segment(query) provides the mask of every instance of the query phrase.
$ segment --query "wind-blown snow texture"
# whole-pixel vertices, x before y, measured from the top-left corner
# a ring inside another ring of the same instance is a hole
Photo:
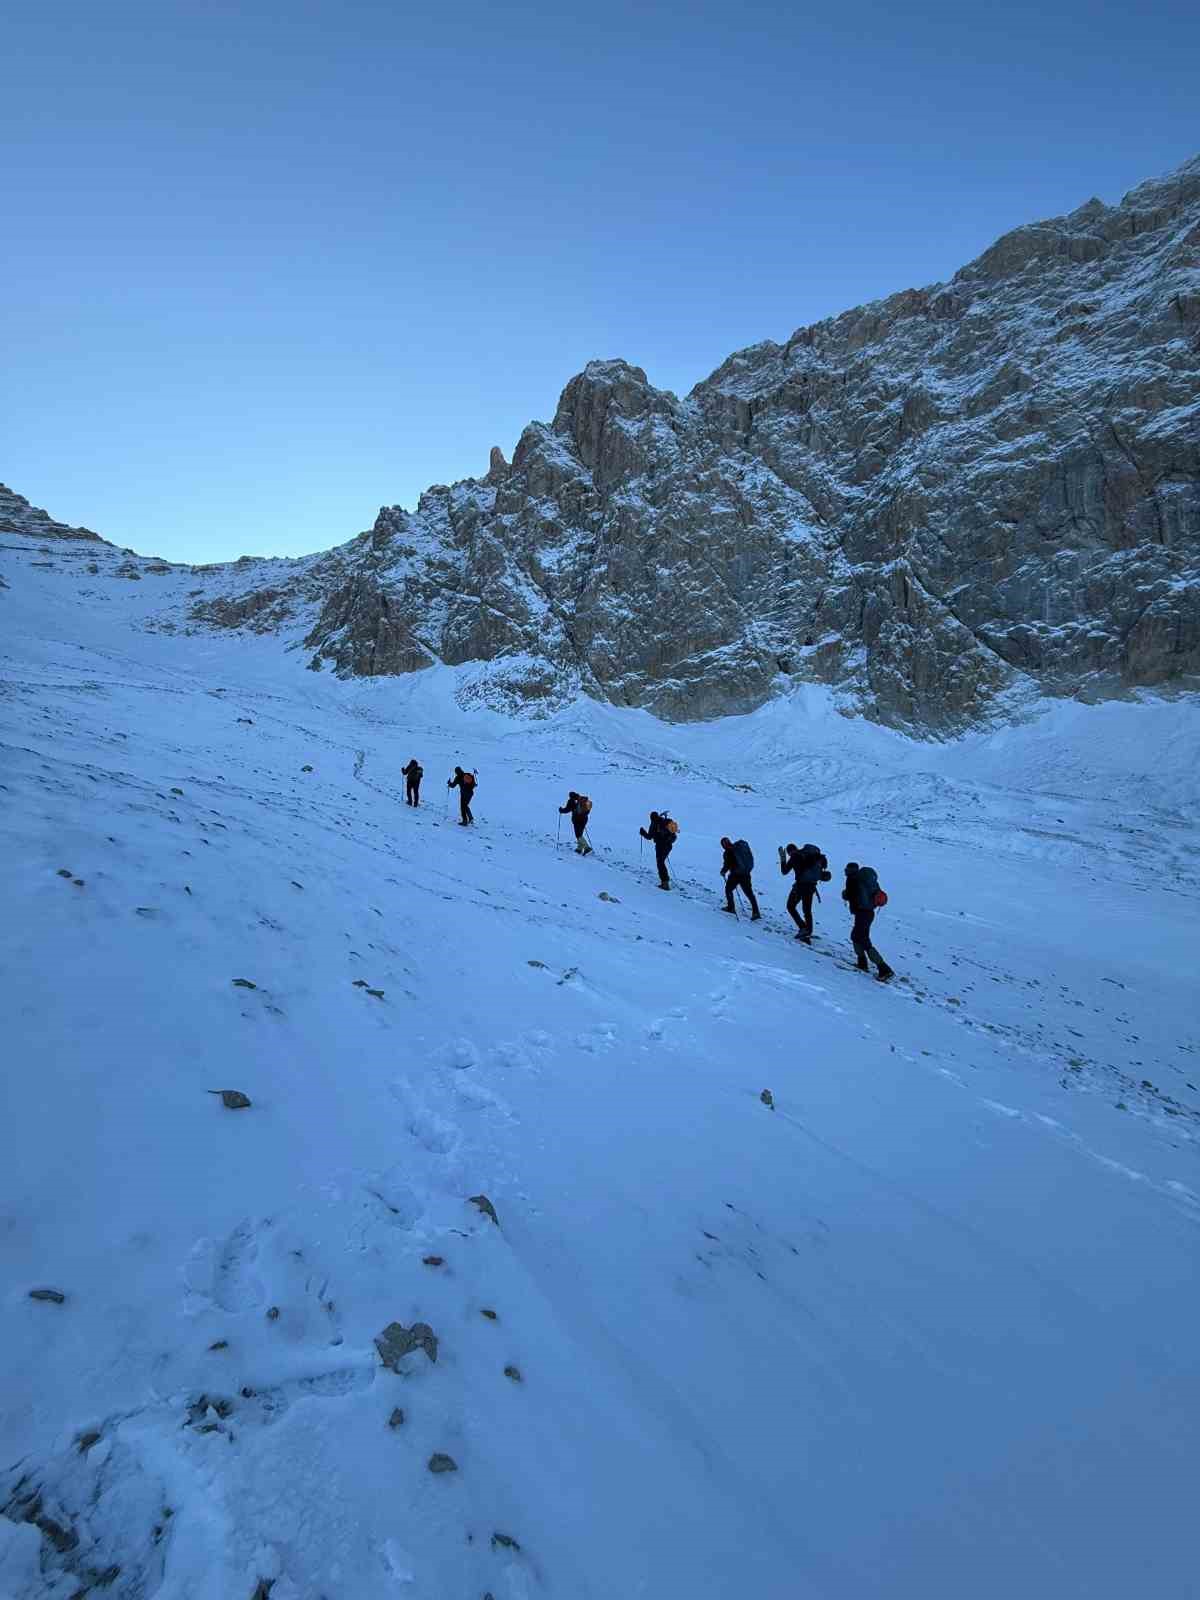
[[[383,507],[371,532],[322,558],[199,577],[199,594],[165,618],[174,627],[273,629],[298,623],[308,654],[343,674],[406,674],[439,664],[490,663],[471,677],[471,694],[498,709],[553,710],[577,693],[687,721],[747,710],[806,681],[832,685],[844,707],[910,730],[941,733],[997,719],[1039,694],[1109,698],[1139,688],[1200,683],[1200,157],[1111,207],[1092,200],[1068,216],[1014,230],[944,285],[906,292],[733,356],[683,400],[651,386],[642,370],[621,361],[595,362],[566,385],[552,421],[527,427],[509,465],[496,450],[486,477],[428,490],[415,511]]]
[[[589,701],[532,726],[461,708],[477,668],[343,682],[252,634],[169,637],[144,624],[187,599],[190,575],[146,564],[45,529],[0,539],[0,777],[5,1041],[0,1596],[179,1600],[755,1596],[755,1600],[1183,1596],[1193,1588],[1197,1373],[1197,781],[1200,720],[1194,702],[1055,706],[1039,721],[942,747],[837,716],[819,688],[724,722],[679,728]],[[901,979],[889,989],[853,972],[834,883],[811,951],[789,937],[772,847],[805,840],[876,865],[892,899],[876,934]],[[756,847],[763,925],[719,915],[719,835]],[[671,895],[658,893],[635,832],[652,805],[682,820]],[[556,809],[570,786],[593,795],[594,858],[555,851]],[[480,769],[476,831],[446,822],[443,782],[455,761]],[[391,1323],[429,1325],[418,1346],[387,1369],[374,1342]],[[426,806],[407,810],[398,769],[415,753],[426,767]]]

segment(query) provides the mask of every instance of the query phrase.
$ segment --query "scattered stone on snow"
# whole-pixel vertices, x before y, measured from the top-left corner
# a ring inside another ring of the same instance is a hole
[[[765,1089],[761,1092],[760,1101],[770,1109],[774,1110],[775,1106],[772,1093],[769,1089]]]
[[[546,963],[536,959],[529,959],[526,964],[535,969],[546,970]]]
[[[602,901],[613,904],[619,904],[620,902],[618,898],[609,894],[607,891],[601,891],[597,897]]]
[[[210,1351],[221,1351],[228,1348],[228,1340],[220,1339],[213,1343],[208,1347]]]
[[[505,1533],[496,1530],[491,1538],[492,1549],[505,1548],[520,1552],[521,1547],[516,1539]]]
[[[481,1308],[481,1315],[485,1318],[492,1321],[498,1321],[498,1314],[492,1308]]]
[[[79,1436],[76,1442],[76,1447],[79,1454],[84,1455],[100,1440],[101,1436],[100,1432],[96,1430],[89,1430]]]
[[[431,1267],[441,1267],[444,1263],[444,1258],[438,1255],[429,1255],[422,1258],[424,1264]]]
[[[231,1089],[222,1089],[220,1090],[208,1090],[209,1093],[220,1097],[225,1108],[233,1110],[249,1108],[252,1103],[248,1097],[239,1091]]]
[[[272,1321],[278,1321],[280,1314],[279,1306],[271,1306],[266,1313],[267,1320]]]
[[[430,1457],[427,1464],[429,1472],[436,1474],[458,1471],[457,1463],[447,1454],[440,1452],[435,1452]]]
[[[178,787],[172,787],[170,792],[175,795],[182,796],[184,793],[183,789]]]
[[[489,1198],[483,1194],[469,1197],[471,1203],[475,1205],[481,1213],[487,1216],[498,1226],[499,1220],[495,1209]]]
[[[417,1350],[423,1350],[431,1363],[437,1363],[438,1339],[429,1325],[423,1322],[415,1322],[410,1329],[397,1322],[392,1322],[373,1340],[382,1363],[387,1368],[399,1374],[402,1370],[400,1364],[405,1356]]]
[[[314,771],[314,767],[310,764],[306,764],[302,766],[301,771],[305,773],[310,773]]]
[[[71,879],[74,875],[71,869],[61,868],[57,870],[57,875],[65,879]]]
[[[503,1370],[505,1376],[514,1382],[520,1383],[523,1382],[523,1377],[518,1367],[512,1364],[505,1366]]]
[[[250,990],[255,990],[258,986],[253,982],[241,977],[231,980],[233,986],[243,988]]]
[[[392,1410],[388,1420],[388,1427],[392,1429],[396,1429],[404,1425],[405,1421],[405,1413],[401,1408],[397,1407]]]
[[[29,1291],[29,1298],[39,1301],[60,1304],[65,1303],[66,1296],[63,1292],[52,1288],[36,1288]]]

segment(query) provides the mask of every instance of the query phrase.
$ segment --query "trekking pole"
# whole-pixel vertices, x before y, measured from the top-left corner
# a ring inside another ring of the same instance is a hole
[[[561,840],[561,832],[562,816],[560,812],[558,819],[556,833],[556,853],[558,852]]]

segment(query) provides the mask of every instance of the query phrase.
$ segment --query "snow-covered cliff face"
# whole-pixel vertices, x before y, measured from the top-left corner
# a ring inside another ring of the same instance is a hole
[[[750,708],[795,676],[836,684],[867,714],[892,723],[945,730],[986,713],[1004,692],[1024,688],[1101,697],[1135,686],[1178,684],[1200,669],[1200,160],[1140,188],[1112,209],[1094,200],[1067,217],[1011,232],[944,286],[909,292],[735,355],[683,401],[652,387],[637,367],[596,361],[566,386],[552,422],[526,428],[509,467],[495,452],[487,478],[429,490],[414,513],[387,507],[313,623],[311,647],[341,672],[411,672],[433,659],[495,661],[492,694],[552,700],[573,689],[683,720]]]
[[[281,628],[320,665],[348,674],[405,674],[435,663],[487,662],[472,691],[505,709],[551,707],[578,691],[682,721],[747,710],[797,679],[833,684],[847,709],[918,731],[952,731],[1036,692],[1103,698],[1137,687],[1188,686],[1200,675],[1200,157],[1109,208],[1094,200],[1065,217],[1009,233],[946,285],[910,291],[735,355],[683,400],[651,386],[642,370],[620,361],[593,362],[565,387],[552,422],[529,425],[509,462],[495,449],[486,476],[426,491],[415,512],[384,507],[371,531],[326,556],[273,565],[268,586],[258,563],[209,573],[201,596],[165,619],[167,625]]]

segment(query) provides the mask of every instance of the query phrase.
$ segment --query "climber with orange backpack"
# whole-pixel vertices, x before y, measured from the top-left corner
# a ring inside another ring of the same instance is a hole
[[[851,862],[845,867],[845,885],[841,894],[853,918],[851,941],[856,953],[857,966],[860,971],[869,971],[868,956],[876,967],[876,977],[882,982],[894,977],[893,971],[873,945],[871,938],[871,928],[877,911],[888,903],[888,897],[879,884],[878,876],[874,868]]]
[[[670,878],[667,868],[667,861],[679,832],[678,824],[664,812],[651,811],[649,817],[649,829],[643,828],[639,830],[641,837],[654,844],[660,889],[669,890],[671,886]]]
[[[474,822],[470,803],[477,786],[477,774],[473,771],[468,772],[456,765],[452,779],[448,780],[447,789],[460,788],[460,825],[467,826]]]
[[[592,808],[592,803],[589,797],[570,790],[565,806],[559,808],[559,814],[570,816],[576,839],[576,852],[584,856],[593,853],[591,844],[585,836]]]

